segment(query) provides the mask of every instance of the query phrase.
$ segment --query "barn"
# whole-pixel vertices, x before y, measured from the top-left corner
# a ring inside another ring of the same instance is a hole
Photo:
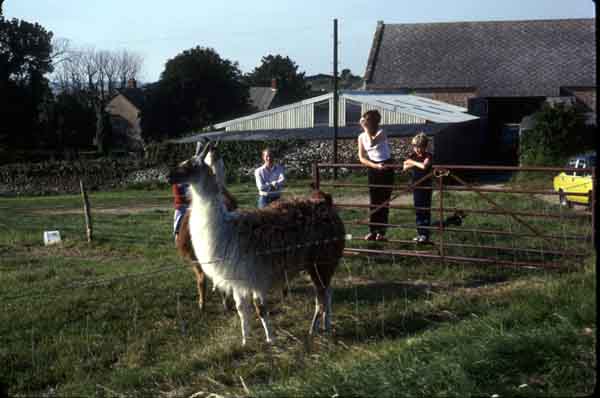
[[[596,101],[596,64],[595,19],[590,18],[574,19],[446,22],[442,23],[377,23],[364,77],[364,89],[371,92],[409,93],[467,108],[469,113],[480,116],[485,142],[486,159],[506,164],[503,143],[509,141],[503,136],[515,130],[524,118],[538,110],[544,101],[570,100],[589,113],[588,119],[595,119]]]

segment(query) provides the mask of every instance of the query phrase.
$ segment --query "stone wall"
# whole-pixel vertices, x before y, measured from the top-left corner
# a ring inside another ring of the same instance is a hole
[[[76,193],[80,191],[79,182],[81,178],[88,190],[105,190],[128,186],[139,183],[156,182],[166,182],[168,167],[154,165],[143,161],[123,160],[89,160],[87,161],[63,162],[47,162],[27,164],[13,164],[0,167],[0,195],[4,196],[21,195],[40,195]]]
[[[307,141],[301,145],[278,154],[276,154],[276,161],[284,165],[286,169],[286,174],[293,177],[307,178],[311,176],[313,162],[317,161],[321,163],[331,163],[333,160],[333,148],[332,141]],[[340,140],[338,143],[338,163],[359,163],[357,153],[357,144],[355,140]],[[389,139],[390,144],[395,161],[400,162],[411,153],[410,138],[399,138],[395,137]],[[242,166],[238,172],[241,177],[252,177],[254,170],[262,164],[259,157],[254,161]],[[342,175],[348,173],[348,170],[344,169],[340,171]]]
[[[79,180],[82,179],[88,190],[104,190],[127,187],[135,184],[158,183],[166,184],[169,166],[148,161],[124,160],[93,160],[69,162],[49,162],[29,164],[13,164],[0,167],[0,195],[38,195],[75,193],[79,192]],[[318,161],[324,163],[333,161],[332,141],[307,141],[282,151],[277,155],[277,161],[285,165],[287,175],[292,178],[307,178],[311,176],[313,162]],[[356,140],[339,140],[338,145],[338,163],[358,163]],[[255,156],[247,156],[252,160],[241,164],[232,174],[244,180],[252,179],[254,170],[262,164],[258,150]],[[411,152],[410,138],[390,138],[393,156],[399,163]],[[341,176],[350,170],[341,170]]]

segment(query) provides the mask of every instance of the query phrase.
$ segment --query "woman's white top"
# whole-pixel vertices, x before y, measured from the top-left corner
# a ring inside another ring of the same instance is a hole
[[[383,130],[379,130],[376,134],[374,138],[370,137],[367,132],[363,132],[358,137],[370,161],[381,162],[387,160],[391,158],[391,149],[389,145],[387,137]]]

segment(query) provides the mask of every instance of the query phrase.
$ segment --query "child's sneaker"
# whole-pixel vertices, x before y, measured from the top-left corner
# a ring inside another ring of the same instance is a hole
[[[368,241],[372,241],[376,240],[376,234],[371,232],[366,235],[365,234],[364,240]]]
[[[421,236],[419,235],[417,236],[416,236],[411,240],[417,243],[417,241],[418,243]]]
[[[375,239],[377,241],[383,242],[387,241],[387,239],[384,234],[377,233]]]

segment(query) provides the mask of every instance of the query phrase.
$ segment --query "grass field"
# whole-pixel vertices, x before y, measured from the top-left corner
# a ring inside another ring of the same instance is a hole
[[[566,215],[554,222],[535,220],[530,224],[548,234],[565,237],[551,241],[537,238],[519,239],[456,232],[446,235],[445,241],[497,246],[530,247],[537,250],[568,249],[585,255],[566,259],[528,253],[523,260],[538,261],[544,259],[564,265],[569,271],[507,268],[492,264],[445,263],[413,257],[344,257],[334,279],[333,335],[309,338],[307,332],[313,307],[312,286],[305,275],[293,281],[290,296],[282,300],[277,293],[270,298],[271,319],[276,341],[267,346],[260,323],[255,319],[247,348],[242,347],[237,314],[223,311],[216,294],[210,296],[206,312],[198,312],[194,275],[176,255],[171,235],[172,208],[169,187],[161,189],[90,193],[95,241],[86,243],[80,196],[0,199],[0,385],[12,395],[122,397],[126,396],[207,397],[212,393],[224,396],[493,396],[571,396],[591,394],[596,383],[596,282],[595,259],[590,242],[568,240],[569,236],[590,233],[589,219],[566,217],[580,210],[561,209],[550,201],[504,194],[490,195],[498,204],[513,209]],[[467,216],[464,227],[526,232],[517,221],[505,217],[475,214]],[[446,204],[475,208],[489,207],[477,194],[452,192],[443,197]],[[455,248],[454,254],[513,260],[517,255],[474,248]],[[247,185],[231,186],[244,207],[254,207],[254,187]],[[390,222],[401,225],[414,225],[414,212],[392,210]],[[44,248],[42,231],[60,229],[64,243]],[[335,200],[366,199],[365,193],[342,188],[334,193]],[[409,227],[390,230],[391,239],[408,240],[416,233]],[[342,210],[346,221],[364,218],[365,210]],[[306,193],[306,180],[291,187],[287,195]],[[367,231],[362,225],[346,231],[359,238]],[[388,247],[414,250],[414,246],[388,243]],[[352,240],[347,246],[366,247],[363,242]]]

